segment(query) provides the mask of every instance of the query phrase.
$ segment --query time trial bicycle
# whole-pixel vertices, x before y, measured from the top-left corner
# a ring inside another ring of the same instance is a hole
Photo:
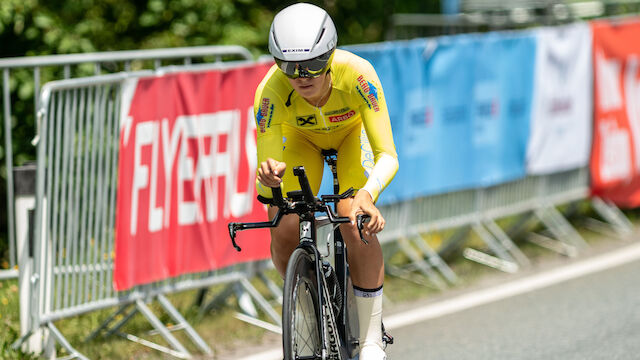
[[[350,222],[349,217],[337,217],[337,203],[341,200],[351,197],[354,191],[352,187],[340,194],[336,168],[337,156],[336,150],[323,150],[323,155],[333,174],[334,195],[322,195],[320,199],[314,196],[309,184],[304,167],[294,167],[293,172],[298,178],[301,190],[286,193],[288,198],[283,198],[280,188],[273,188],[273,200],[259,197],[259,201],[278,207],[278,211],[272,221],[252,223],[229,223],[228,227],[234,248],[241,251],[235,240],[236,233],[241,230],[277,227],[283,216],[289,214],[298,214],[300,221],[300,242],[289,259],[284,281],[284,287],[282,317],[283,335],[283,350],[285,360],[346,360],[355,357],[359,348],[358,337],[359,333],[357,312],[354,293],[347,262],[347,250],[339,229],[339,224]],[[333,244],[334,268],[318,248],[317,239],[317,228],[333,224]],[[361,240],[367,244],[361,232],[364,222],[368,220],[367,215],[357,215],[357,223]],[[382,329],[384,345],[393,343],[393,338]]]

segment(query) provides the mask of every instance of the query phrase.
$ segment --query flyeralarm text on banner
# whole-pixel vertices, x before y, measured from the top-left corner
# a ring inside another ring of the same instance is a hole
[[[622,23],[612,24],[606,21],[596,21],[592,23],[593,38],[594,90],[595,113],[593,142],[591,159],[592,193],[612,201],[622,207],[636,207],[640,205],[640,28],[640,18]]]
[[[232,248],[226,224],[231,221],[266,221],[266,208],[256,200],[255,185],[256,155],[256,127],[252,109],[255,88],[271,65],[263,64],[224,70],[174,73],[162,76],[145,77],[130,81],[125,87],[122,104],[116,224],[114,287],[119,290],[188,273],[219,269],[236,263],[268,258],[270,254],[268,231],[255,231],[239,234],[238,242],[244,245],[240,254]]]

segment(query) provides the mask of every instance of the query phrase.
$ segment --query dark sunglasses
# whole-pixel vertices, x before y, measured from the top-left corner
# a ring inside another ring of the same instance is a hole
[[[301,77],[306,78],[315,78],[325,73],[330,66],[334,51],[332,50],[328,52],[310,60],[298,61],[287,61],[275,58],[276,63],[282,72],[289,78],[294,79]]]

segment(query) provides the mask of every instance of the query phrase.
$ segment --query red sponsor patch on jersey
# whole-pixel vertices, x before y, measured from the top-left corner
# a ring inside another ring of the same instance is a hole
[[[261,133],[265,133],[266,132],[267,122],[267,116],[269,108],[270,100],[269,98],[263,98],[261,103],[260,110],[257,116],[257,122]]]
[[[357,79],[358,82],[362,88],[362,89],[365,93],[369,93],[370,89],[367,82],[361,74]]]
[[[261,104],[261,115],[266,117],[269,106],[270,100],[269,98],[263,98]]]
[[[328,120],[332,123],[341,122],[347,120],[356,114],[354,110],[352,110],[346,113],[334,116],[330,116]]]

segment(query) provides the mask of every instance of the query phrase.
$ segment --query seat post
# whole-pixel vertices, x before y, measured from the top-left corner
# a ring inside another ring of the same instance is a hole
[[[329,149],[327,150],[322,150],[322,154],[326,162],[329,166],[332,172],[334,190],[334,194],[339,194],[339,186],[337,174],[337,150],[333,149]]]

